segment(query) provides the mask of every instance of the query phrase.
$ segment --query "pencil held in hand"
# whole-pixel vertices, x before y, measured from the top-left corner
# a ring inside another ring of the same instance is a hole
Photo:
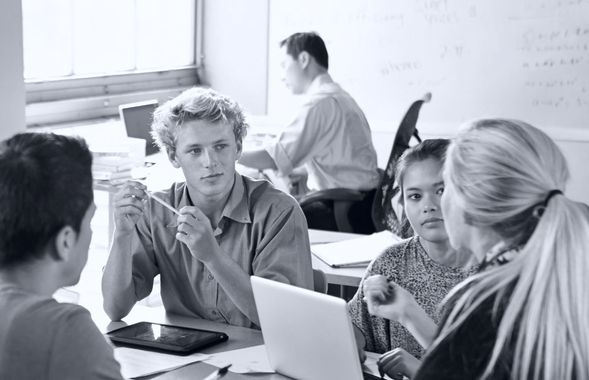
[[[166,202],[152,193],[148,192],[148,195],[156,201],[168,209],[173,212],[177,215],[180,215],[180,213],[174,208]]]

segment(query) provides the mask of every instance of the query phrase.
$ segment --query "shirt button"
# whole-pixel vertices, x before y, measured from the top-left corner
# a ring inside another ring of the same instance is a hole
[[[210,313],[215,316],[218,314],[217,311],[214,310]]]
[[[208,274],[208,279],[212,281],[214,278],[212,274]]]

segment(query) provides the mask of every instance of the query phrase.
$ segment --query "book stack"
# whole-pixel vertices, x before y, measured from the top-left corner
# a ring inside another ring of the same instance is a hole
[[[124,182],[132,178],[132,169],[137,166],[136,161],[130,158],[128,153],[124,152],[93,152],[93,163],[92,168],[93,176],[95,181],[108,181],[112,183],[119,183]]]

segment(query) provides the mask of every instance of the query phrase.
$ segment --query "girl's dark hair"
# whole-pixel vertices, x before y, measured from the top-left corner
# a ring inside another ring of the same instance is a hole
[[[395,176],[397,182],[402,196],[403,186],[403,178],[408,168],[415,163],[430,159],[434,159],[443,164],[446,151],[451,141],[447,139],[428,139],[406,150],[399,159],[396,165]]]

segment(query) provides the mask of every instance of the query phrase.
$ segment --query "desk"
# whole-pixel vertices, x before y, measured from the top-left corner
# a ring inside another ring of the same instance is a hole
[[[365,272],[367,266],[363,266],[344,268],[333,268],[323,262],[314,255],[312,255],[312,265],[313,269],[318,269],[324,272],[326,277],[327,283],[336,285],[358,287]]]
[[[365,272],[367,265],[355,267],[343,268],[333,268],[319,259],[314,255],[312,255],[312,263],[313,269],[318,269],[324,272],[326,276],[327,283],[336,285],[357,287],[359,284]],[[351,239],[359,237],[364,235],[350,233],[338,232],[309,229],[309,236],[311,245],[322,243],[328,243]]]
[[[144,321],[167,324],[225,332],[230,337],[227,341],[199,351],[204,354],[213,354],[264,344],[262,331],[218,323],[206,320],[192,318],[166,313],[163,307],[148,307],[136,304],[129,315],[123,321],[111,322],[102,309],[102,297],[95,294],[96,288],[90,289],[79,284],[71,288],[79,293],[79,304],[89,310],[93,320],[101,332],[105,333],[137,322]],[[142,379],[175,380],[203,379],[219,368],[203,362],[196,362],[183,367],[156,375],[142,377]],[[291,378],[276,373],[268,374],[240,374],[229,372],[222,380],[252,380],[256,379],[271,380],[287,380]],[[373,354],[373,367],[368,366],[375,372],[375,361],[377,354]]]
[[[225,332],[230,337],[227,341],[198,352],[210,354],[263,344],[263,339],[261,331],[203,320],[174,315],[165,313],[163,306],[155,307],[149,307],[136,304],[129,315],[123,321],[111,322],[102,308],[102,296],[88,283],[80,283],[70,289],[79,293],[79,304],[89,310],[93,320],[101,332],[105,333],[132,323],[146,321],[184,326]],[[168,379],[186,379],[195,380],[202,379],[218,368],[205,363],[199,362],[171,371],[147,378]],[[259,374],[253,375],[229,373],[223,379],[231,380],[246,379],[282,380],[288,378],[278,374]]]

